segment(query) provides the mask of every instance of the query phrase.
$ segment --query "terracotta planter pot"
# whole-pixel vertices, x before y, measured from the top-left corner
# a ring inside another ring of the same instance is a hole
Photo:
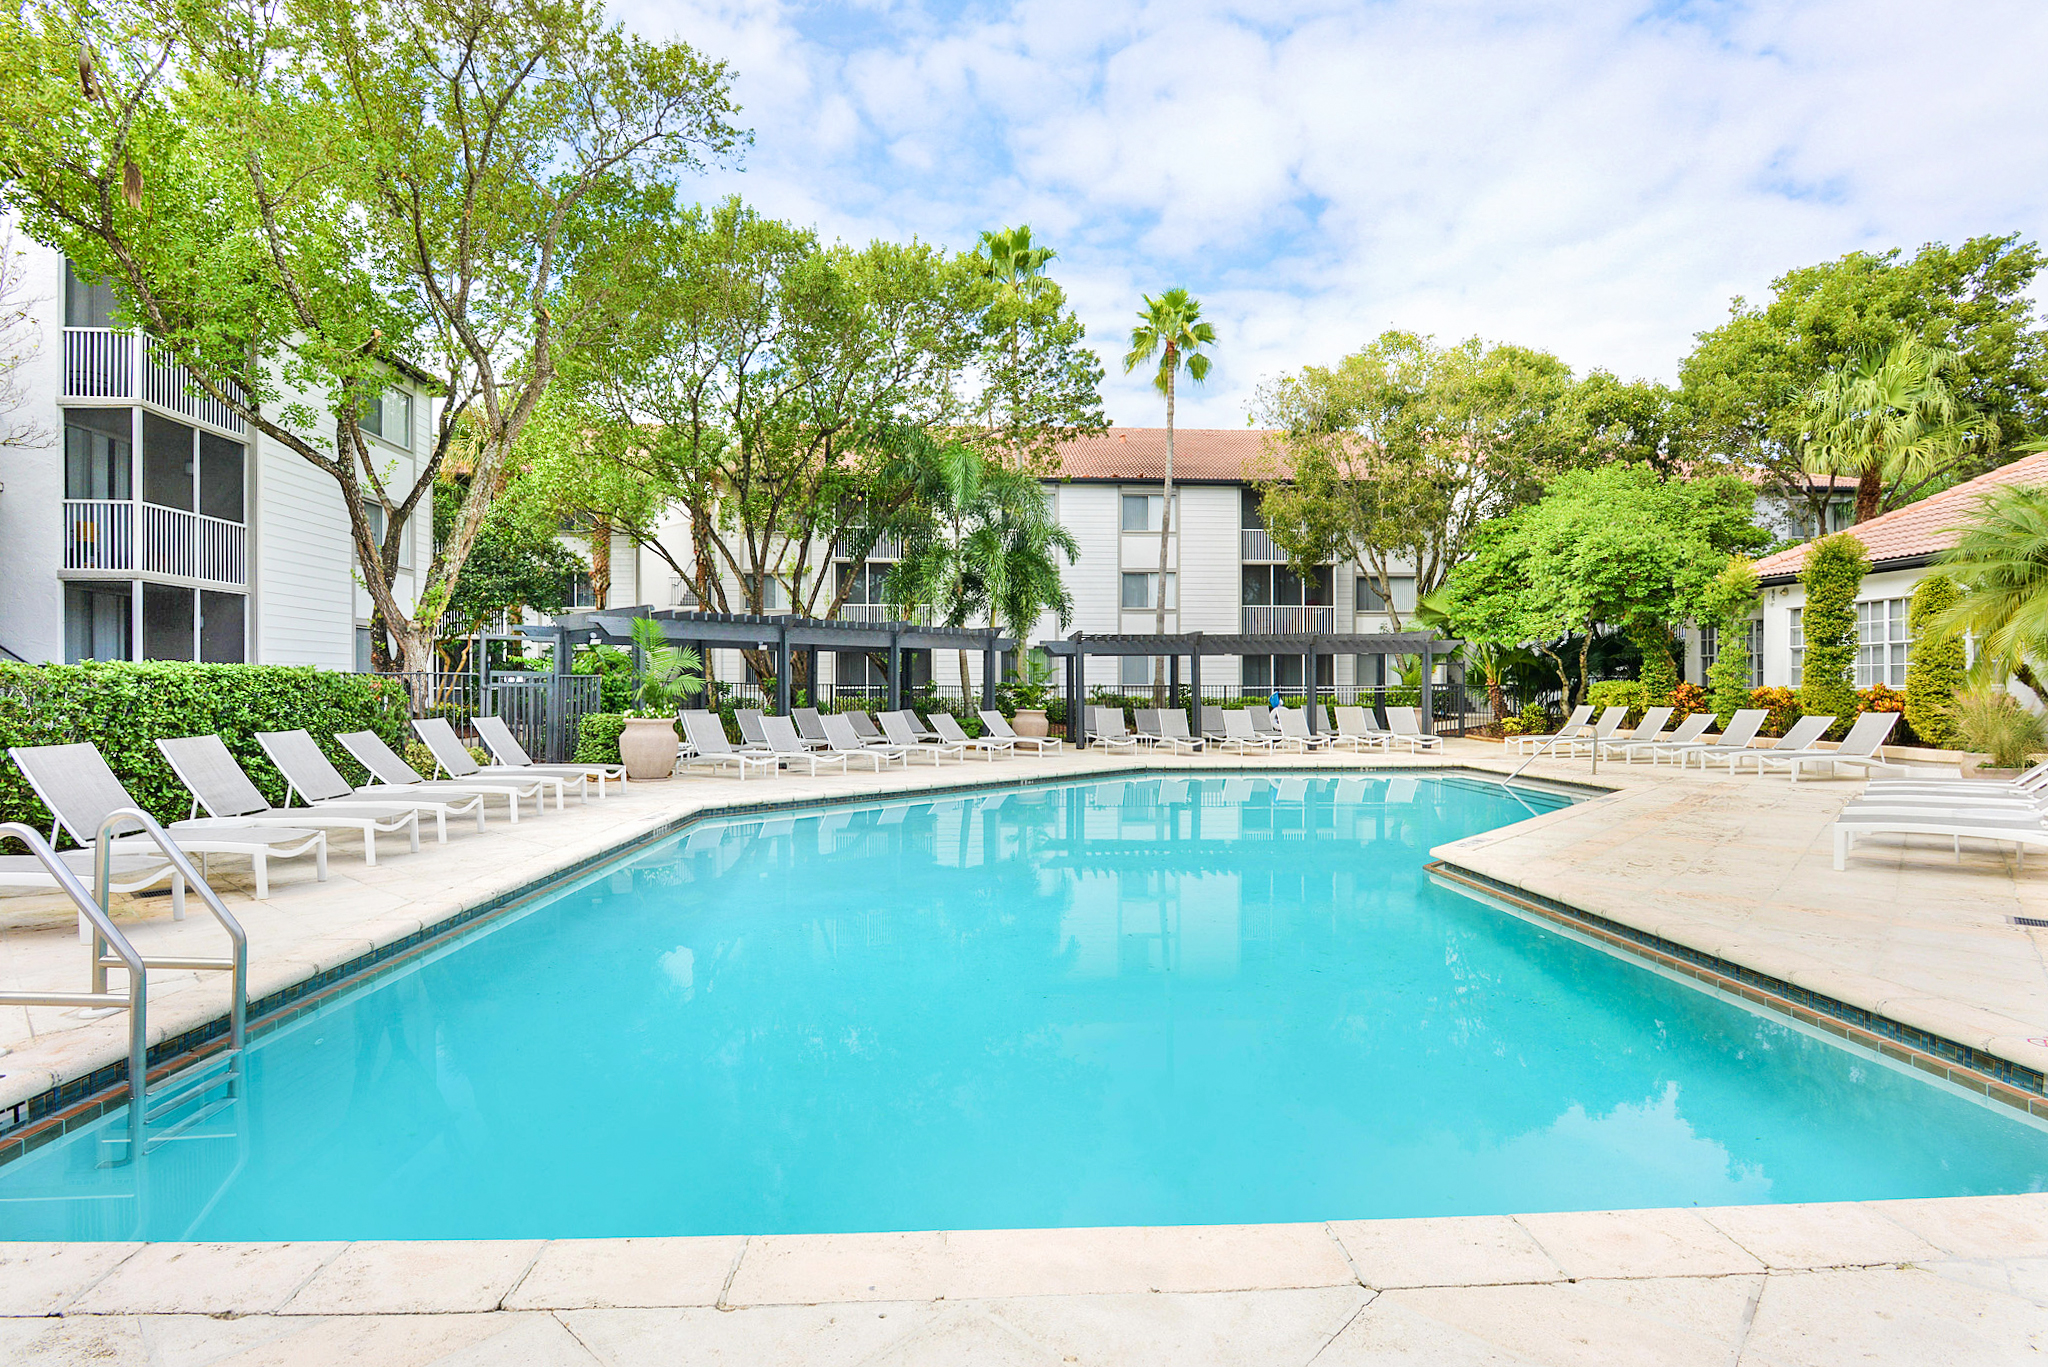
[[[1048,735],[1049,726],[1046,714],[1043,709],[1018,708],[1010,724],[1017,735],[1024,737],[1042,738]]]
[[[2025,770],[2014,768],[1993,768],[1988,765],[1988,756],[1972,756],[1962,761],[1960,766],[1961,776],[1968,778],[1979,778],[1989,781],[1999,781],[2018,777]]]
[[[621,760],[631,781],[657,781],[672,778],[675,768],[679,743],[674,721],[665,717],[626,718],[619,742]]]

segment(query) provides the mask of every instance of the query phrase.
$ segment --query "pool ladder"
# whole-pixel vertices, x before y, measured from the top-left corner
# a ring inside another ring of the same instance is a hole
[[[126,1164],[234,1104],[239,1095],[240,1065],[246,1042],[247,986],[247,937],[242,927],[157,821],[139,808],[113,811],[100,826],[94,845],[94,892],[90,892],[40,833],[20,822],[0,823],[0,834],[22,841],[78,909],[82,926],[90,928],[90,986],[87,992],[37,992],[0,990],[0,1004],[122,1009],[129,1013],[128,1074],[129,1105],[125,1136],[103,1140],[109,1154],[102,1165]],[[178,896],[189,884],[230,938],[233,948],[230,957],[143,956],[111,920],[112,845],[118,827],[136,827],[156,845],[172,868]],[[228,972],[231,976],[229,1048],[161,1081],[159,1093],[149,1090],[146,980],[150,968]],[[108,973],[117,967],[127,972],[126,993],[110,990]],[[153,1134],[152,1122],[163,1122]]]

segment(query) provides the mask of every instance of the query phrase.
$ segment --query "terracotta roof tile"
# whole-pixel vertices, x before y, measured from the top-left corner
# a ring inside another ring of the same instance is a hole
[[[1236,482],[1269,478],[1278,469],[1266,454],[1266,441],[1273,433],[1264,429],[1208,429],[1175,428],[1175,481]],[[1060,478],[1068,480],[1118,480],[1157,481],[1163,477],[1165,428],[1116,428],[1102,434],[1064,443],[1059,451]]]
[[[1872,565],[1933,554],[1951,548],[1958,538],[1957,526],[1966,521],[1979,499],[2005,485],[2048,483],[2048,451],[2027,456],[1987,473],[1848,529],[1864,544]],[[1806,547],[1803,543],[1757,561],[1756,569],[1761,578],[1796,575],[1802,566]]]

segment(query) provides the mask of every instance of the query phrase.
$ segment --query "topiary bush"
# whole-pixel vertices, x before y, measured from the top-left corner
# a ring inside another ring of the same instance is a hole
[[[1960,599],[1960,589],[1948,576],[1936,574],[1923,578],[1911,597],[1908,619],[1911,638],[1904,709],[1906,720],[1913,732],[1924,744],[1937,748],[1955,748],[1960,742],[1956,718],[1956,694],[1964,683],[1967,665],[1961,633],[1943,629],[1943,618]]]
[[[1802,617],[1804,653],[1799,695],[1800,710],[1806,716],[1829,715],[1836,717],[1827,734],[1839,738],[1852,723],[1858,709],[1852,673],[1857,646],[1855,600],[1868,564],[1863,542],[1847,531],[1810,542],[1799,577],[1806,591]]]
[[[0,665],[0,748],[92,741],[140,805],[163,822],[188,817],[192,800],[153,744],[157,739],[217,733],[271,803],[282,804],[287,786],[253,738],[257,731],[305,729],[343,773],[359,783],[367,776],[332,738],[338,732],[371,729],[401,752],[409,739],[410,706],[403,679],[292,667],[171,662],[115,663],[69,665]],[[51,817],[12,763],[0,763],[0,820],[22,821],[47,832]]]
[[[1628,632],[1629,640],[1637,647],[1640,658],[1639,679],[1644,689],[1646,706],[1668,704],[1672,690],[1679,684],[1679,673],[1673,653],[1670,632],[1663,623],[1649,623],[1630,627]]]
[[[1704,611],[1717,628],[1718,646],[1716,658],[1708,673],[1713,708],[1725,728],[1734,712],[1750,705],[1752,663],[1749,650],[1748,629],[1757,596],[1757,580],[1752,561],[1740,556],[1732,558],[1708,587],[1704,596]]]
[[[1641,680],[1607,680],[1594,683],[1587,688],[1584,701],[1596,708],[1596,717],[1606,708],[1620,705],[1629,709],[1626,724],[1631,725],[1639,721],[1653,700],[1650,686]]]
[[[621,764],[619,741],[626,720],[623,713],[609,712],[586,713],[580,720],[573,762],[581,764]]]

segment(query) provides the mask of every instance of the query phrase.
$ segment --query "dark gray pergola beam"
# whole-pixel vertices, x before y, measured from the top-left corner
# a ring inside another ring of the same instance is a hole
[[[1369,634],[1220,635],[1205,633],[1154,635],[1080,635],[1043,641],[1038,646],[1052,656],[1084,656],[1107,657],[1383,654],[1446,654],[1464,644],[1461,640],[1421,632]]]
[[[672,642],[776,650],[785,640],[791,649],[823,649],[837,652],[887,652],[893,642],[897,649],[968,650],[1014,650],[1018,642],[990,629],[929,627],[905,623],[862,623],[791,616],[761,616],[678,612],[640,607],[560,614],[551,626],[521,628],[529,634],[550,637],[559,629],[575,634],[582,633],[610,644],[630,644],[632,618],[649,616],[661,624],[664,638]]]

